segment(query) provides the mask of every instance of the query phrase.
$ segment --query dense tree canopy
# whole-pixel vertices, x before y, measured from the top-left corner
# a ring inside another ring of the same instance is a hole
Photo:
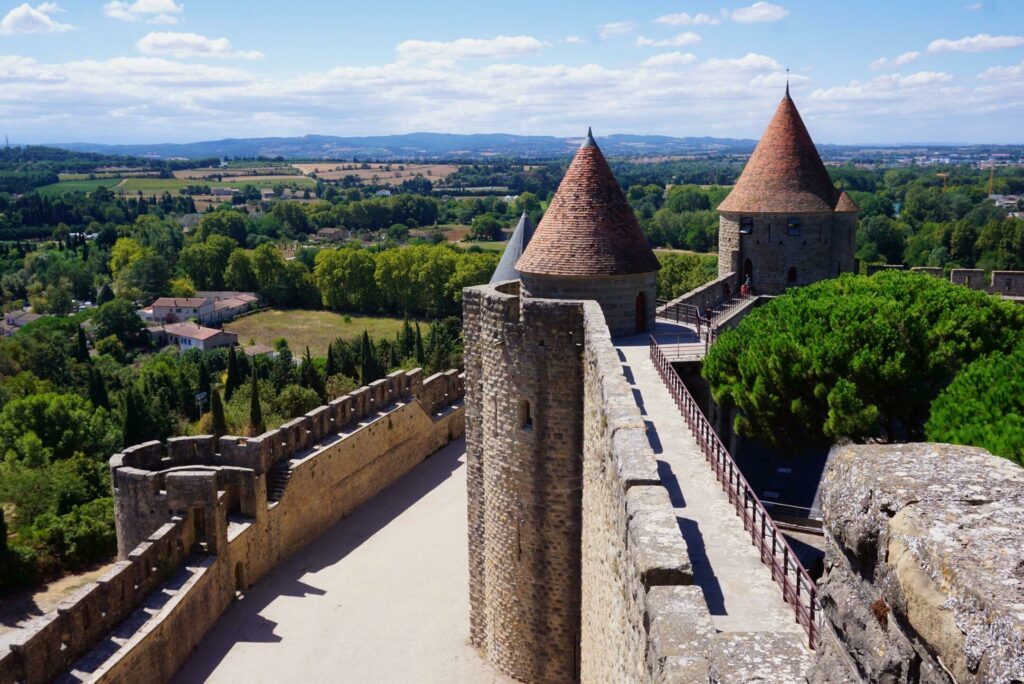
[[[1014,460],[1024,465],[1024,347],[1018,347],[1015,351],[1005,354],[999,352],[977,360],[965,367],[931,405],[931,415],[925,427],[928,440],[980,446],[995,454]]]
[[[887,441],[922,438],[931,403],[965,365],[986,354],[1012,348],[1024,329],[1024,307],[931,277],[903,272],[882,272],[871,277],[845,276],[788,292],[749,314],[735,330],[724,332],[708,354],[703,370],[717,403],[738,409],[736,431],[780,447],[792,448],[846,439],[860,441],[875,438]]]

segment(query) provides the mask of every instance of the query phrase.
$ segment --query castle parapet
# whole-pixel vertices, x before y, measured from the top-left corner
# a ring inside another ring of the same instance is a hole
[[[920,443],[916,444],[847,446],[839,449],[830,462],[822,498],[826,546],[826,572],[819,585],[819,596],[828,628],[824,630],[816,681],[849,681],[1007,682],[1024,680],[1024,548],[1019,535],[1024,526],[1024,468],[974,447]]]

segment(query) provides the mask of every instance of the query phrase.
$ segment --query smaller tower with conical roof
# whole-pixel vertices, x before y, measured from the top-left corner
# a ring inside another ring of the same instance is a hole
[[[719,277],[735,272],[738,285],[749,278],[757,294],[777,294],[792,286],[807,284],[855,271],[854,248],[858,209],[848,194],[835,188],[793,101],[787,84],[786,92],[773,117],[732,191],[718,208],[720,216],[719,243]]]
[[[577,152],[536,231],[516,265],[525,295],[538,298],[595,300],[600,304],[612,336],[628,335],[646,331],[653,327],[656,302],[656,274],[660,266],[643,233],[635,216],[599,147],[588,129],[587,137]]]
[[[507,244],[497,267],[490,280],[491,284],[520,279],[520,274],[515,267],[518,260],[522,255],[530,241],[536,228],[525,210],[521,216]]]

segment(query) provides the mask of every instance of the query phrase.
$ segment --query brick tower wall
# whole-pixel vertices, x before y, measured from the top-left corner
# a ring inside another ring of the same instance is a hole
[[[752,282],[755,294],[781,294],[787,287],[809,284],[845,273],[853,273],[855,268],[854,258],[857,215],[853,213],[787,214],[747,214],[720,212],[719,245],[719,276],[735,271],[740,281],[745,280],[745,260],[750,259],[753,269]],[[740,221],[745,215],[753,218],[753,227],[749,234],[740,234]],[[798,235],[789,235],[788,219],[792,217],[800,218],[800,230]],[[795,269],[795,282],[789,279],[790,268]]]
[[[599,303],[612,336],[617,337],[637,334],[637,295],[643,292],[645,309],[646,331],[653,328],[657,303],[656,271],[639,274],[601,278],[573,278],[521,273],[522,288],[529,297],[572,300],[595,300]]]
[[[471,637],[493,665],[518,680],[533,682],[569,682],[579,678],[581,492],[582,488],[583,316],[581,302],[519,299],[517,282],[464,290],[467,438]]]

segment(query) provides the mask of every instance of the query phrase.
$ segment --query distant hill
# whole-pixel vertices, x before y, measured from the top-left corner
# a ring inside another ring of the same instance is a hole
[[[179,144],[137,144],[111,145],[91,143],[55,144],[51,146],[75,151],[170,158],[247,157],[283,157],[287,159],[351,159],[355,157],[371,159],[473,159],[494,156],[525,158],[549,158],[569,155],[581,143],[582,137],[568,138],[503,134],[477,134],[411,133],[401,135],[350,137],[311,135],[299,137],[238,138]],[[745,139],[616,134],[599,138],[599,143],[606,154],[616,156],[646,156],[715,153],[748,154],[757,141]]]

